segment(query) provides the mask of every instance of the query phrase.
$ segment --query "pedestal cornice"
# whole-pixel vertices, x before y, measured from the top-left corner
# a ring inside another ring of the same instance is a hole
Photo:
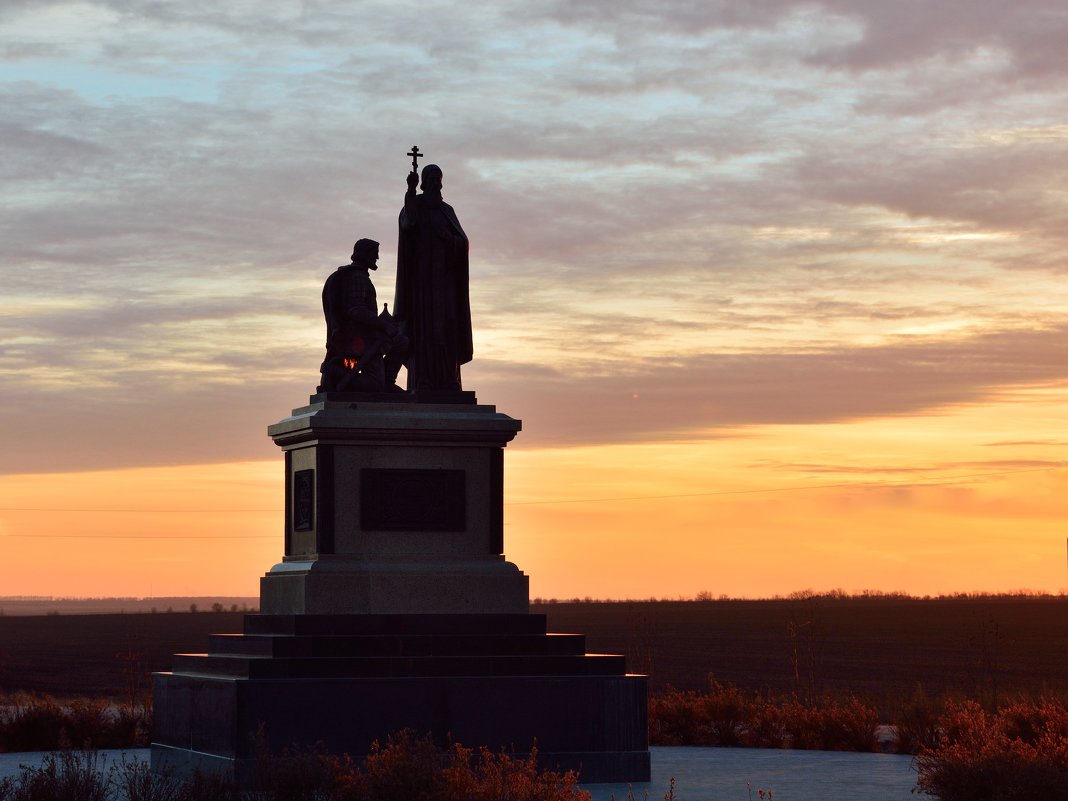
[[[283,449],[316,441],[356,443],[407,442],[504,447],[521,429],[521,421],[499,412],[494,405],[465,405],[323,401],[294,409],[292,415],[268,427],[268,434]]]

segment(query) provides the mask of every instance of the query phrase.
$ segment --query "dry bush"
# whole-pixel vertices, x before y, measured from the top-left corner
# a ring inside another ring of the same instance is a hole
[[[290,749],[277,756],[268,753],[265,747],[258,748],[256,770],[248,797],[252,799],[269,799],[273,801],[359,801],[366,796],[366,781],[353,760],[347,755],[338,756],[327,753],[321,744],[306,750]]]
[[[444,753],[428,738],[417,738],[412,731],[403,731],[389,737],[385,746],[376,741],[366,759],[364,771],[367,798],[377,801],[435,801],[445,796]]]
[[[747,696],[735,686],[712,680],[708,693],[674,691],[649,699],[650,741],[658,745],[741,746],[830,750],[875,751],[878,720],[877,711],[853,697],[840,701],[827,697],[821,698],[812,703],[803,703],[795,698],[774,700]]]
[[[366,761],[363,773],[365,783],[360,801],[497,801],[502,798],[511,801],[589,801],[590,794],[578,787],[578,775],[573,772],[562,773],[538,768],[536,748],[527,758],[516,758],[484,748],[477,753],[458,744],[444,751],[434,746],[428,738],[417,738],[409,730],[390,737],[384,747],[376,743]]]
[[[241,790],[229,773],[221,774],[196,772],[189,780],[181,779],[166,771],[162,772],[153,771],[148,763],[142,762],[124,762],[110,768],[110,781],[115,801],[268,801],[274,797],[269,792],[265,794]]]
[[[876,746],[877,712],[854,697],[841,701],[825,697],[811,704],[803,704],[795,700],[781,704],[780,711],[786,742],[790,747],[811,750],[848,751],[874,751]]]
[[[677,746],[682,745],[709,745],[706,740],[707,722],[703,717],[704,712],[700,702],[701,695],[693,691],[679,691],[670,689],[662,695],[650,697],[648,713],[650,736],[650,742],[655,745]]]
[[[795,699],[780,703],[779,710],[785,735],[785,746],[803,750],[833,750],[832,741],[834,737],[830,734],[826,711],[822,706],[803,703]]]
[[[148,762],[128,761],[124,759],[111,776],[113,787],[124,794],[126,801],[186,801],[186,792],[185,783],[166,772],[153,772]]]
[[[769,701],[765,701],[755,707],[753,718],[750,725],[748,744],[754,747],[773,748],[784,748],[791,744],[791,734],[787,726],[787,718],[783,706]]]
[[[43,751],[71,746],[66,734],[66,715],[58,702],[48,696],[20,695],[4,697],[0,703],[0,751]]]
[[[102,748],[111,747],[111,734],[113,716],[107,702],[102,700],[81,698],[60,706],[64,738],[74,748]]]
[[[22,767],[18,779],[9,785],[8,801],[109,801],[110,795],[109,779],[98,756],[91,752],[79,752],[70,751],[58,754],[47,754],[39,768]]]
[[[746,732],[751,726],[754,712],[753,704],[735,685],[720,683],[710,676],[710,690],[700,698],[701,716],[707,725],[709,744],[721,746],[738,746],[744,744]]]
[[[903,754],[918,754],[923,750],[937,745],[940,738],[939,717],[945,709],[933,703],[921,686],[917,686],[911,698],[906,702],[899,705],[899,710],[893,721],[896,735],[896,752]]]
[[[0,696],[0,751],[45,751],[78,748],[90,749],[143,747],[148,745],[151,726],[150,707],[132,707],[124,703],[117,705],[101,699],[80,698],[62,702],[47,695],[29,694]]]
[[[257,801],[257,797],[244,792],[237,785],[229,774],[204,773],[197,771],[190,782],[185,783],[183,801]],[[262,801],[268,801],[271,797],[267,795]]]
[[[214,797],[245,801],[501,801],[589,801],[589,793],[578,788],[578,774],[539,769],[536,750],[527,758],[515,758],[483,748],[477,753],[458,744],[446,749],[436,747],[429,737],[418,738],[409,730],[389,736],[385,744],[375,743],[361,768],[350,757],[326,754],[321,747],[302,750],[290,750],[272,757],[263,750],[257,760],[256,773],[250,789],[242,796],[235,795],[237,786],[215,787],[215,795],[191,792],[178,798],[142,796],[128,801],[199,801]]]
[[[946,801],[1065,801],[1068,797],[1068,708],[1061,702],[1044,700],[1034,704],[1016,703],[989,714],[976,702],[950,703],[940,721],[943,734],[939,744],[922,752],[917,758],[918,790]]]
[[[536,748],[529,757],[517,758],[483,749],[476,753],[457,744],[441,750],[428,738],[417,738],[409,731],[390,736],[385,746],[376,743],[361,769],[353,760],[324,753],[321,748],[259,756],[251,786],[242,790],[230,776],[199,772],[186,782],[168,773],[154,773],[146,763],[123,761],[108,768],[91,752],[68,752],[47,755],[40,768],[24,768],[16,780],[0,781],[0,801],[502,801],[589,801],[591,795],[578,787],[578,774],[539,769]]]
[[[875,709],[868,706],[855,697],[851,696],[841,701],[830,700],[826,702],[825,732],[830,743],[830,750],[869,752],[876,750],[877,740],[878,715]]]
[[[484,746],[474,758],[470,750],[456,744],[450,754],[450,765],[445,771],[447,787],[445,798],[455,801],[498,801],[503,798],[512,801],[589,801],[591,795],[578,787],[579,775],[572,771],[563,773],[538,768],[536,747],[527,758],[514,758],[502,753],[493,753]]]

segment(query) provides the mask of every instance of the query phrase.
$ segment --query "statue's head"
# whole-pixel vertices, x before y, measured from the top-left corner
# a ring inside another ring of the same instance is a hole
[[[364,238],[359,240],[355,243],[352,255],[352,263],[366,267],[371,270],[377,270],[377,262],[379,255],[379,242],[369,239]]]
[[[434,164],[428,164],[423,167],[421,175],[421,188],[424,193],[437,194],[441,194],[443,174],[441,168]]]

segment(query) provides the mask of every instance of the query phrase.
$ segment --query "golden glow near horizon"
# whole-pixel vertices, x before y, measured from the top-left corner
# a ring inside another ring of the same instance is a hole
[[[0,564],[0,594],[78,596],[258,595],[258,577],[282,557],[282,474],[279,464],[271,462],[246,462],[233,464],[197,465],[77,473],[6,476],[0,486],[0,546],[6,556]]]
[[[894,8],[909,39],[898,41],[879,4],[779,1],[740,13],[736,4],[519,4],[506,0],[450,7],[447,24],[427,26],[422,2],[373,0],[321,11],[274,1],[185,8],[180,22],[157,2],[89,0],[72,5],[17,4],[0,12],[5,206],[0,225],[0,431],[0,594],[108,595],[249,594],[281,554],[282,458],[263,430],[302,403],[317,382],[324,337],[319,290],[361,236],[381,241],[378,300],[392,303],[397,220],[413,141],[444,169],[444,191],[472,240],[471,287],[476,359],[464,370],[464,386],[525,424],[507,455],[507,555],[528,572],[534,596],[772,595],[807,588],[920,592],[1066,588],[1068,429],[1068,62],[1061,55],[1068,19],[1011,4],[990,5],[982,14],[946,13],[938,2]]]
[[[1025,392],[1030,425],[1006,422],[1021,402],[960,407],[930,414],[825,425],[748,427],[709,441],[539,449],[509,448],[506,457],[506,555],[531,576],[531,596],[616,598],[689,597],[701,592],[757,598],[807,589],[885,590],[924,594],[977,591],[1065,591],[1065,521],[1068,516],[1068,471],[1061,446],[1040,439],[1047,427],[1068,425],[1068,389]],[[282,557],[282,475],[280,458],[270,461],[8,477],[3,481],[0,580],[5,594],[108,595],[256,595],[259,577]],[[1030,442],[1004,439],[1032,435]]]

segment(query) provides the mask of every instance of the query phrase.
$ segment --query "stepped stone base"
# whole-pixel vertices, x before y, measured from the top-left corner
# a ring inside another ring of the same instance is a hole
[[[626,674],[623,656],[587,654],[582,634],[546,634],[544,616],[521,614],[247,615],[244,634],[211,636],[208,654],[177,655],[173,672],[154,674],[153,769],[233,771],[238,780],[247,779],[255,763],[257,740],[271,752],[320,743],[330,752],[362,757],[383,734],[407,728],[445,745],[451,740],[473,747],[485,745],[524,756],[536,742],[542,766],[579,772],[584,782],[632,782],[649,780],[646,677]]]

